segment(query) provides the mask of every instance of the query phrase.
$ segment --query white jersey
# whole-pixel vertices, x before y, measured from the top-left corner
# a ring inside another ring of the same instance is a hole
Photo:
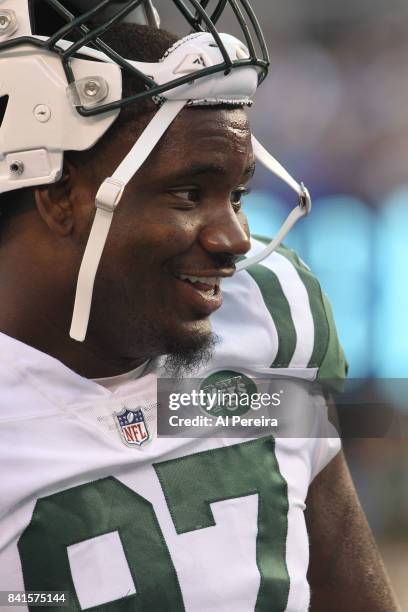
[[[212,318],[214,330],[220,339],[212,360],[197,375],[204,378],[224,372],[249,379],[280,375],[291,377],[300,404],[313,411],[312,435],[306,438],[282,438],[266,435],[256,439],[156,437],[156,374],[151,372],[112,391],[77,375],[55,359],[4,335],[0,335],[0,591],[65,592],[69,598],[68,608],[55,601],[50,610],[143,611],[162,612],[307,612],[310,594],[306,579],[308,563],[308,540],[303,516],[309,483],[340,449],[339,440],[331,438],[323,396],[308,394],[304,382],[326,377],[332,385],[344,376],[345,364],[326,303],[314,278],[291,254],[282,249],[262,264],[223,283],[224,305]],[[138,434],[142,444],[124,444],[120,421],[132,414],[131,436]],[[23,611],[38,609],[24,604],[14,609]]]

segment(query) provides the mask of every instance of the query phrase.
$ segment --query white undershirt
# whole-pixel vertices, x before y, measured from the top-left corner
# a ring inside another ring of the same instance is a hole
[[[143,374],[149,362],[147,361],[131,371],[117,376],[94,379],[92,381],[100,385],[113,392],[117,390],[121,386],[133,380],[140,378]]]

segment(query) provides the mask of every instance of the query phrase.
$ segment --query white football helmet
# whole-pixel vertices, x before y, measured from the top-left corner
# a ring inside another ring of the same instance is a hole
[[[191,32],[171,47],[157,64],[127,60],[98,38],[119,21],[131,21],[159,27],[159,14],[150,0],[66,0],[1,0],[0,8],[0,193],[57,182],[61,176],[64,151],[90,149],[115,121],[123,107],[148,97],[157,102],[157,112],[131,150],[113,174],[105,179],[97,193],[95,217],[79,273],[70,336],[80,342],[85,339],[89,319],[95,278],[114,212],[128,183],[144,162],[174,119],[186,105],[249,105],[258,86],[267,74],[269,58],[262,32],[248,0],[215,0],[212,11],[207,11],[210,0],[170,0],[186,21]],[[302,183],[298,184],[253,136],[254,152],[259,161],[291,187],[298,195],[299,203],[290,214],[275,238],[260,254],[238,263],[237,271],[262,260],[276,248],[296,221],[311,210],[310,196]],[[215,25],[227,6],[232,8],[246,44],[231,35],[219,33]],[[145,90],[132,96],[122,97],[122,70],[132,74],[144,82]]]

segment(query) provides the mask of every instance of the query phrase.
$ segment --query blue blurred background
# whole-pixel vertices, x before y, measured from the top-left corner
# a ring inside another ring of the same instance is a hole
[[[286,239],[286,245],[292,247],[312,269],[319,279],[332,304],[340,337],[350,365],[349,376],[355,378],[389,378],[408,377],[408,287],[406,267],[408,260],[408,188],[401,186],[392,191],[375,205],[355,194],[328,192],[314,199],[312,215],[298,223]],[[289,210],[286,201],[265,185],[260,189],[256,189],[247,197],[245,209],[253,233],[274,236]]]
[[[346,1],[335,7],[332,3],[308,2],[306,7],[299,3],[258,2],[266,28],[272,62],[270,75],[259,90],[252,115],[253,132],[290,170],[295,178],[302,180],[311,190],[315,202],[312,216],[297,226],[287,240],[317,274],[333,305],[339,332],[350,363],[350,377],[408,377],[408,286],[405,266],[408,259],[408,112],[407,35],[408,7],[400,2],[366,2],[359,0],[358,6]],[[273,235],[287,212],[290,196],[264,172],[259,171],[246,209],[253,231]]]
[[[316,0],[251,0],[266,36],[271,57],[270,75],[259,89],[251,116],[254,135],[287,167],[296,180],[302,180],[311,191],[314,206],[311,216],[300,221],[286,240],[286,245],[293,247],[317,275],[332,304],[340,337],[348,358],[351,378],[366,378],[366,385],[378,378],[408,378],[408,103],[408,3],[404,0],[346,0],[339,2]],[[402,439],[355,440],[344,441],[344,447],[358,492],[404,610],[408,610],[408,444]],[[245,207],[253,234],[273,235],[295,202],[291,192],[259,167]],[[178,32],[179,24],[166,1],[157,1],[165,28]],[[227,17],[218,29],[235,33]],[[391,383],[386,391],[392,397]]]

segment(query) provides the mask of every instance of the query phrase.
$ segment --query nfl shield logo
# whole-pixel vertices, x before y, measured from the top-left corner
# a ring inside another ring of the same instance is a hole
[[[115,414],[114,417],[119,429],[122,439],[127,446],[140,446],[149,439],[149,434],[142,409],[130,410],[124,406],[121,411]]]

